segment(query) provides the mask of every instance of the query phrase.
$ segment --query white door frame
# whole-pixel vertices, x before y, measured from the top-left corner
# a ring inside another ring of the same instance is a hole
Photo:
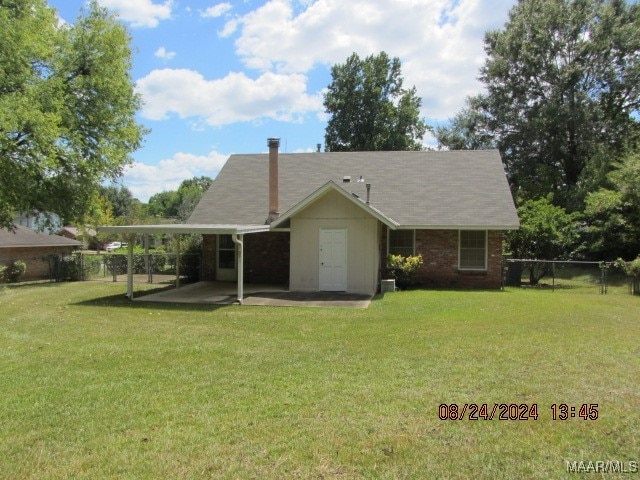
[[[347,289],[347,228],[320,228],[319,235],[319,291],[346,291]],[[328,235],[328,243],[326,240]]]

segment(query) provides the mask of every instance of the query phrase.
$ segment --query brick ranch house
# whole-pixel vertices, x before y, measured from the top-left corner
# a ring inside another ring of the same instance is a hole
[[[17,225],[14,233],[4,229],[0,229],[0,264],[8,265],[18,260],[23,260],[27,264],[25,275],[19,280],[49,279],[50,271],[48,256],[66,255],[82,247],[82,242],[66,238],[62,236],[40,232],[24,226]]]
[[[279,139],[268,139],[269,154],[232,154],[185,224],[158,225],[108,226],[100,230],[129,237],[127,295],[133,299],[133,235],[168,234],[203,234],[204,246],[202,280],[237,282],[238,300],[242,304],[244,283],[285,285],[292,291],[337,291],[372,294],[378,290],[388,254],[421,254],[425,260],[417,278],[423,285],[468,288],[498,288],[501,284],[503,231],[519,228],[519,222],[500,156],[498,151],[347,152],[279,154]]]
[[[268,139],[269,154],[232,154],[183,227],[206,233],[202,226],[218,226],[217,234],[204,234],[203,280],[232,281],[242,277],[245,282],[289,285],[290,291],[341,291],[370,294],[378,290],[387,254],[422,255],[424,264],[417,276],[423,285],[468,288],[498,288],[501,284],[503,231],[519,228],[518,217],[498,150],[474,151],[279,153],[279,139]],[[242,271],[239,276],[239,243],[232,231],[223,231],[222,226],[247,226],[241,248]]]

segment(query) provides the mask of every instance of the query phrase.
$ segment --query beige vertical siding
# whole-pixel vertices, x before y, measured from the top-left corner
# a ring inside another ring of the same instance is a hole
[[[354,293],[374,293],[377,289],[379,261],[379,231],[378,220],[372,217],[368,213],[351,202],[335,191],[330,191],[313,204],[291,218],[290,290],[295,291],[317,291],[319,287],[319,237],[321,228],[347,228],[347,291]]]

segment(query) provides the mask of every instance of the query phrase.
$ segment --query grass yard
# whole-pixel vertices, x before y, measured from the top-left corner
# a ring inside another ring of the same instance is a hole
[[[640,298],[625,294],[604,295],[559,290],[513,289],[502,292],[419,291],[390,294],[373,302],[368,310],[198,306],[130,303],[123,299],[124,285],[87,282],[3,287],[0,296],[0,479],[104,478],[343,479],[360,478],[581,478],[580,474],[567,472],[567,461],[622,461],[627,469],[640,459]],[[439,420],[439,404],[488,404],[490,414],[494,403],[538,405],[537,420],[468,420]],[[551,420],[551,404],[598,404],[598,420]]]

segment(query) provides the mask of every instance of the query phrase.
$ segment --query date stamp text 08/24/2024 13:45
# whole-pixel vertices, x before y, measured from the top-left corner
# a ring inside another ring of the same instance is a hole
[[[441,420],[469,420],[473,421],[490,420],[505,420],[518,421],[539,420],[547,415],[549,419],[562,421],[571,419],[590,420],[598,420],[598,404],[587,404],[571,405],[564,403],[555,403],[546,408],[539,408],[538,403],[520,403],[500,403],[486,404],[467,403],[461,404],[452,403],[450,404],[440,404],[438,408],[438,415]]]

